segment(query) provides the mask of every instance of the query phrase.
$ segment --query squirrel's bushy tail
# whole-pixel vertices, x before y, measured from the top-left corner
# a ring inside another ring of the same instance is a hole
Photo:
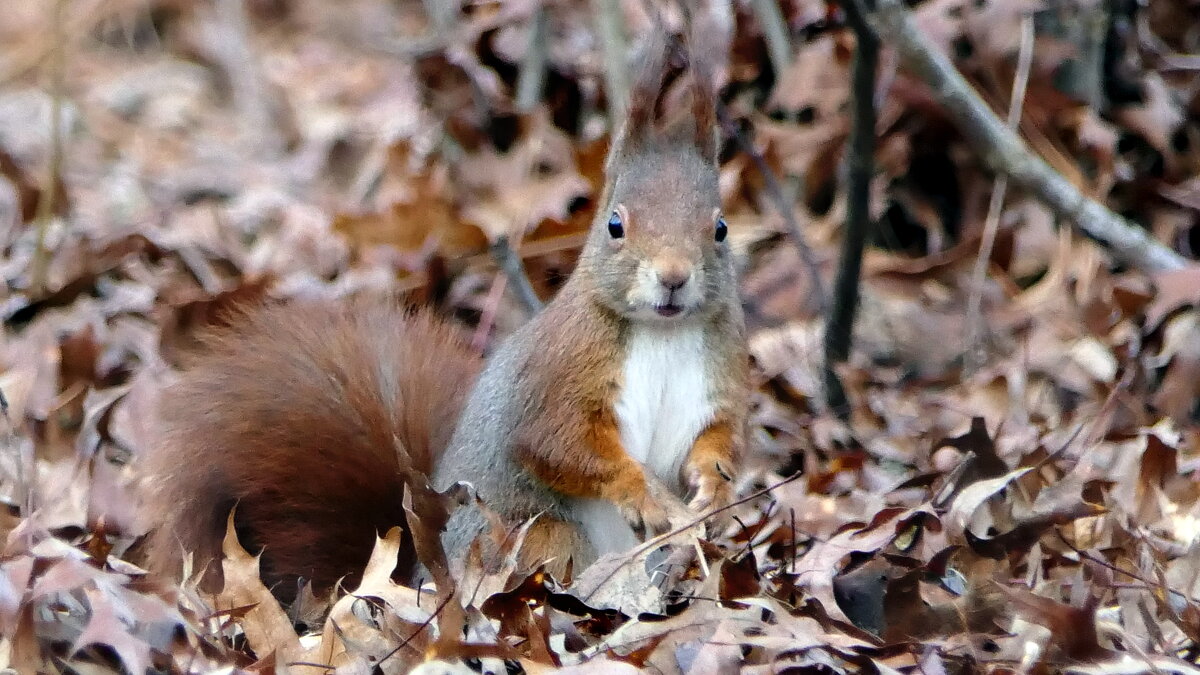
[[[402,463],[427,474],[448,441],[482,361],[452,327],[423,312],[410,312],[379,299],[349,302],[302,302],[253,308],[239,312],[228,327],[211,331],[179,380],[164,392],[159,410],[161,436],[145,461],[146,512],[153,521],[146,549],[148,567],[161,573],[178,574],[185,552],[194,552],[196,567],[219,579],[220,548],[230,510],[235,508],[235,527],[242,545],[252,553],[262,552],[262,577],[282,600],[294,598],[298,579],[310,580],[317,590],[328,589],[342,577],[362,570],[377,535],[404,521]],[[412,571],[411,541],[406,542],[398,573]]]

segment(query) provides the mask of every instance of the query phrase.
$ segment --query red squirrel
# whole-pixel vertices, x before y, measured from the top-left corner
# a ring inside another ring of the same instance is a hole
[[[306,303],[248,310],[208,338],[209,348],[163,396],[164,440],[148,460],[149,512],[159,518],[148,547],[151,568],[177,574],[184,551],[194,552],[200,567],[217,559],[230,508],[241,544],[262,555],[262,576],[286,599],[301,578],[324,590],[365,564],[377,533],[403,522],[397,443],[438,490],[466,480],[489,509],[513,528],[535,518],[523,544],[521,559],[559,572],[636,544],[638,532],[662,532],[672,517],[725,503],[745,440],[749,401],[749,360],[727,225],[720,212],[714,94],[693,62],[691,119],[664,129],[654,119],[668,50],[656,47],[640,69],[627,115],[610,149],[600,207],[570,280],[537,316],[499,344],[484,366],[450,327],[428,316],[365,301],[338,306]],[[441,538],[451,560],[460,559],[487,522],[478,508],[456,508]],[[410,551],[402,572],[414,570]]]

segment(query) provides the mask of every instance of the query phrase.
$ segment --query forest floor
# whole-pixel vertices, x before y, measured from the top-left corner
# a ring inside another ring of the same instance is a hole
[[[821,290],[833,285],[845,211],[844,158],[854,37],[823,0],[782,1],[788,47],[774,64],[753,2],[710,2],[705,44],[729,57],[715,76],[747,150],[728,137],[721,165],[722,201],[738,260],[756,378],[751,445],[730,527],[673,550],[689,567],[668,587],[632,553],[558,580],[510,565],[489,573],[470,567],[453,596],[405,588],[389,580],[398,534],[385,537],[358,587],[282,609],[258,580],[253,557],[229,545],[225,589],[215,597],[146,577],[134,555],[148,520],[138,510],[139,458],[153,446],[156,398],[203,329],[236,303],[399,291],[468,327],[482,352],[529,317],[488,250],[502,236],[512,241],[540,298],[550,298],[570,270],[599,195],[609,125],[603,52],[591,8],[606,3],[546,2],[541,96],[519,96],[538,1],[472,2],[437,30],[416,0],[60,0],[6,4],[0,30],[0,382],[7,409],[0,421],[0,663],[20,672],[190,672],[285,669],[294,672],[645,672],[1160,673],[1200,672],[1200,268],[1160,273],[1128,268],[1015,188],[994,213],[995,245],[975,277],[996,176],[983,168],[978,141],[960,136],[927,87],[901,69],[884,36],[869,246],[851,360],[842,371],[853,409],[845,422],[823,410]],[[1028,78],[1018,131],[1031,149],[1077,186],[1191,261],[1200,255],[1200,15],[1196,2],[1103,3],[1104,12],[1030,0],[925,0],[914,7],[918,25],[1004,118],[1015,78]],[[805,265],[757,159],[780,185],[816,265]],[[620,2],[632,45],[650,29],[644,2]]]

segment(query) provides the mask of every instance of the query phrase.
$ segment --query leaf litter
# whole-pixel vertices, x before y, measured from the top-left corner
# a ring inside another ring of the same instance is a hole
[[[488,345],[525,320],[488,248],[507,236],[543,299],[560,287],[598,203],[607,126],[603,50],[589,10],[550,2],[542,102],[520,111],[515,96],[536,2],[466,2],[443,34],[425,12],[431,2],[124,1],[75,3],[60,27],[45,2],[8,7],[0,36],[10,48],[0,64],[0,317],[0,502],[0,667],[35,672],[637,673],[949,672],[1194,673],[1200,648],[1200,267],[1152,276],[1118,266],[1096,244],[1067,233],[1044,206],[1018,191],[1005,204],[985,287],[969,281],[992,183],[970,139],[959,137],[922,84],[897,71],[885,47],[872,212],[877,228],[867,257],[854,356],[843,372],[854,405],[848,422],[822,411],[819,302],[754,161],[727,138],[720,185],[740,269],[756,375],[751,451],[736,486],[744,499],[698,534],[684,523],[679,536],[555,577],[514,560],[439,560],[435,518],[462,495],[404,494],[406,510],[427,520],[411,534],[431,574],[415,589],[391,579],[402,532],[382,533],[359,582],[318,598],[307,586],[284,608],[258,578],[257,559],[228,536],[220,591],[150,578],[139,566],[138,460],[155,437],[154,402],[203,327],[225,321],[230,306],[273,299],[334,298],[396,289],[472,326]],[[918,2],[917,21],[990,102],[1006,101],[1024,13],[1034,12],[1039,32],[1021,132],[1056,169],[1193,260],[1200,245],[1200,109],[1196,104],[1197,7],[1169,0],[1104,9],[1112,25],[1102,56],[1072,31],[1065,3]],[[753,2],[708,3],[716,43],[729,45],[720,85],[731,116],[783,185],[824,278],[834,274],[842,217],[851,35],[824,1],[782,3],[795,52],[786,72],[774,72]],[[966,305],[980,293],[988,328],[986,365],[966,371]],[[650,26],[640,2],[621,2],[634,41]],[[54,165],[50,117],[61,106],[63,160]],[[63,35],[62,91],[55,88],[55,34]],[[511,552],[524,533],[491,532]],[[1065,76],[1090,63],[1099,65],[1093,80]],[[44,283],[33,271],[45,254]],[[43,217],[37,204],[58,195]]]

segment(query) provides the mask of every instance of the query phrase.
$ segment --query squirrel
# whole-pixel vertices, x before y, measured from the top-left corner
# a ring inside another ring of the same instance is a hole
[[[204,350],[162,396],[163,437],[146,463],[147,511],[156,521],[147,546],[149,568],[178,575],[185,551],[192,551],[197,569],[213,568],[230,514],[242,546],[261,555],[261,576],[286,602],[303,579],[324,590],[363,567],[378,533],[404,522],[402,464],[408,462],[441,490],[465,480],[489,511],[513,528],[531,520],[519,556],[558,574],[635,545],[639,534],[663,532],[685,515],[728,502],[748,423],[750,363],[727,224],[720,211],[715,95],[693,59],[690,120],[664,127],[654,119],[670,50],[658,40],[633,84],[627,114],[606,158],[604,191],[574,272],[544,309],[498,345],[484,364],[452,327],[426,313],[368,300],[337,304],[304,302],[247,309],[208,336]],[[470,505],[454,509],[441,536],[449,560],[461,560],[490,519]],[[396,575],[417,573],[410,543]]]

